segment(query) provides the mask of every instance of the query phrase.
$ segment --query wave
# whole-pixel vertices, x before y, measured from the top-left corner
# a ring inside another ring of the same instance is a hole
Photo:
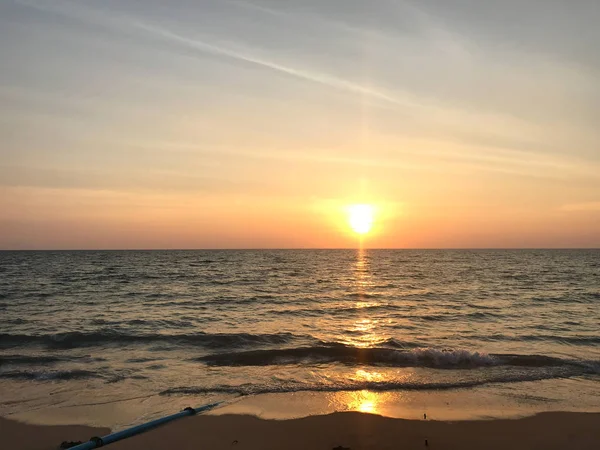
[[[348,307],[344,306],[324,307],[317,304],[315,307],[290,309],[273,309],[266,312],[271,315],[290,316],[321,317],[331,314],[342,315],[363,314],[377,312],[395,311],[396,307],[391,304],[369,304],[362,306],[356,306]]]
[[[325,392],[367,390],[376,391],[411,390],[440,390],[463,389],[494,383],[510,383],[574,377],[589,374],[600,374],[600,364],[596,361],[595,366],[583,364],[574,364],[557,367],[552,361],[551,368],[545,367],[540,370],[540,362],[534,362],[537,369],[493,372],[486,372],[477,378],[431,382],[405,381],[394,380],[386,381],[363,381],[348,379],[323,382],[319,381],[311,382],[292,380],[279,380],[273,379],[273,383],[246,383],[239,385],[194,386],[173,387],[158,393],[162,395],[185,395],[215,393],[222,393],[244,395],[306,391]],[[100,379],[108,384],[117,383],[128,379],[145,380],[149,378],[132,370],[120,370],[107,372],[103,370],[94,371],[77,369],[73,370],[36,371],[28,370],[0,371],[0,380],[5,379],[36,381],[60,381]],[[153,370],[160,370],[166,366],[159,364],[145,368]],[[532,356],[527,356],[521,361],[525,361]]]
[[[157,358],[141,357],[138,357],[134,358],[130,358],[124,361],[127,363],[139,363],[152,362],[162,360],[165,358]]]
[[[198,261],[188,263],[189,266],[192,267],[200,267],[204,266],[208,264],[211,264],[219,262],[220,261],[210,259],[206,259],[204,260],[196,260]]]
[[[462,311],[461,306],[446,306],[447,310],[452,308],[453,312],[446,314],[431,314],[417,315],[408,313],[399,306],[391,303],[382,303],[380,304],[366,304],[363,306],[348,306],[342,305],[331,307],[325,307],[320,304],[316,304],[312,307],[289,309],[273,309],[266,312],[271,315],[321,317],[330,314],[346,316],[354,314],[380,313],[393,313],[397,316],[415,321],[437,322],[450,321],[462,321],[470,319],[480,319],[484,320],[488,319],[503,318],[507,316],[503,314],[488,311],[466,312]]]
[[[2,355],[0,358],[0,367],[10,365],[49,365],[64,362],[72,362],[76,361],[89,363],[90,362],[102,362],[107,360],[97,356],[93,357],[89,355],[81,356],[71,355],[67,356],[59,355]]]
[[[497,319],[506,317],[506,315],[487,311],[467,312],[463,312],[459,306],[455,308],[450,308],[457,311],[447,314],[436,314],[414,315],[407,315],[406,318],[413,318],[411,319],[431,322],[456,321],[463,322],[464,320],[481,319]],[[447,309],[451,307],[446,306]]]
[[[338,345],[303,347],[285,349],[259,350],[213,354],[195,358],[193,360],[216,366],[253,366],[336,363],[348,365],[355,365],[359,364],[395,367],[420,367],[440,369],[469,369],[494,366],[541,367],[595,367],[598,361],[581,362],[540,355],[490,354],[460,350],[416,349],[408,350],[401,350],[388,348],[359,348],[338,344]]]
[[[5,323],[13,325],[21,325],[27,323],[27,320],[26,320],[22,318],[17,318],[13,319],[9,319],[4,321]],[[2,307],[2,305],[0,305],[0,310]]]
[[[588,336],[567,336],[542,334],[530,335],[507,335],[498,333],[496,334],[481,336],[474,336],[478,339],[485,341],[502,341],[531,342],[546,341],[555,342],[561,344],[577,345],[586,346],[592,344],[596,344],[600,343],[600,335]]]
[[[68,360],[70,358],[65,358],[58,356],[32,356],[10,355],[5,356],[0,356],[0,367],[4,365],[19,365],[17,364],[25,365],[29,364],[33,365],[42,364],[50,364]]]
[[[279,345],[286,344],[294,340],[310,340],[309,336],[300,336],[289,333],[261,334],[239,333],[205,333],[201,332],[193,334],[132,334],[108,330],[85,333],[81,332],[67,332],[49,335],[33,335],[0,333],[0,347],[30,346],[34,345],[43,346],[48,348],[65,349],[116,344],[157,343],[165,343],[175,345],[187,345],[200,346],[206,348],[241,348],[251,346]]]
[[[420,391],[431,390],[443,390],[466,389],[491,384],[498,384],[536,381],[577,376],[579,372],[572,370],[555,370],[553,371],[540,371],[525,373],[503,374],[480,379],[470,380],[441,382],[369,381],[356,381],[352,380],[335,382],[324,384],[294,381],[277,384],[256,384],[201,386],[186,386],[170,388],[158,393],[163,396],[180,395],[194,395],[216,393],[243,395],[241,396],[275,393],[304,392],[334,392],[367,390],[378,392],[416,390]]]
[[[63,381],[80,379],[101,378],[102,376],[96,372],[84,370],[68,370],[66,371],[43,372],[27,371],[20,371],[0,372],[0,379],[8,379],[31,380],[39,381],[50,380],[63,380]]]

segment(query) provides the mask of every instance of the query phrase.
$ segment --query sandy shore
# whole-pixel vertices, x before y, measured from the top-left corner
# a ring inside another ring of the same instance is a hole
[[[185,418],[138,436],[108,446],[113,450],[126,449],[179,449],[299,450],[364,449],[457,449],[465,450],[575,449],[579,450],[600,448],[600,413],[544,413],[531,417],[509,420],[469,421],[448,422],[424,420],[403,420],[362,413],[347,412],[280,421],[241,415],[201,416]],[[105,434],[108,430],[81,426],[41,426],[24,424],[0,418],[0,436],[2,448],[13,449],[48,450],[55,449],[63,440],[86,440],[89,436]]]
[[[34,425],[26,424],[0,417],[0,448],[4,449],[19,450],[27,450],[56,449],[64,441],[72,441],[87,440],[92,436],[102,436],[111,431],[107,428],[97,428],[79,425],[67,426],[56,426]]]

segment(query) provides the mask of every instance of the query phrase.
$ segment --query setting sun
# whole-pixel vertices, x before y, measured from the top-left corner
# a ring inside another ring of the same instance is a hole
[[[364,204],[356,204],[352,205],[348,208],[349,214],[349,223],[351,227],[355,232],[360,234],[364,234],[370,231],[372,227],[374,218],[373,209],[372,205]]]

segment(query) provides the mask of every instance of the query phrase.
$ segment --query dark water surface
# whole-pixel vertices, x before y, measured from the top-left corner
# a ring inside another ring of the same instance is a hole
[[[134,251],[0,252],[0,384],[10,385],[14,395],[10,404],[0,403],[0,411],[17,412],[19,391],[26,397],[30,387],[49,383],[122,395],[157,395],[166,397],[205,394],[242,395],[273,392],[370,390],[375,391],[468,389],[487,385],[518,386],[521,382],[566,379],[600,381],[600,250],[427,250],[276,250],[272,251]]]

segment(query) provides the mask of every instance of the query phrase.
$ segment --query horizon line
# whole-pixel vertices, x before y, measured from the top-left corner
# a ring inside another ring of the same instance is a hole
[[[264,247],[217,248],[215,248],[71,248],[51,248],[29,249],[0,249],[0,252],[50,252],[54,251],[58,252],[97,251],[303,251],[301,250],[309,251],[320,250],[324,251],[331,250],[361,250],[361,247]],[[362,250],[434,250],[536,250],[600,250],[600,247],[368,247]]]

